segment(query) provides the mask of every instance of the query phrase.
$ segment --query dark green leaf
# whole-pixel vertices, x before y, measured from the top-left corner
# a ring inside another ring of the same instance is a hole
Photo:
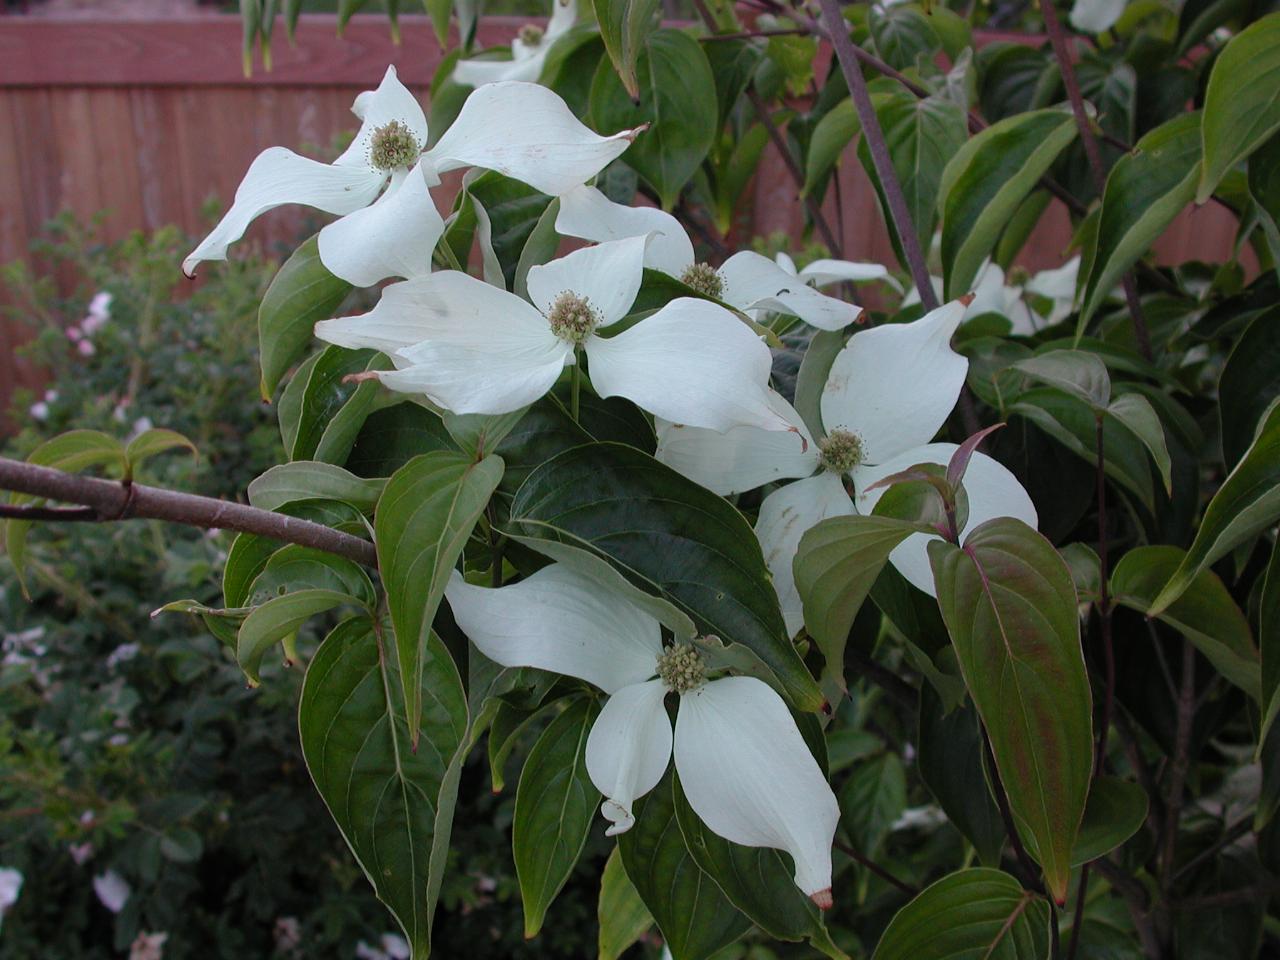
[[[385,478],[364,479],[337,466],[313,461],[296,461],[291,463],[274,466],[249,484],[248,495],[251,504],[261,509],[276,510],[290,502],[316,498],[344,501],[367,513],[371,513],[386,482]]]
[[[611,852],[602,874],[598,910],[599,937],[598,942],[598,960],[616,960],[653,925],[653,919],[626,873],[619,848],[615,846]]]
[[[592,0],[596,18],[606,50],[624,88],[633,101],[641,99],[637,73],[637,62],[648,36],[655,28],[660,5],[658,0]]]
[[[1086,403],[1098,414],[1110,404],[1111,392],[1111,382],[1106,366],[1096,354],[1081,350],[1052,350],[1015,363],[1013,367],[1038,381],[1063,391]]]
[[[358,603],[357,599],[345,593],[328,589],[304,589],[271,599],[252,610],[241,625],[237,640],[236,656],[239,664],[253,686],[259,682],[259,668],[263,658],[271,647],[291,636],[311,617],[346,603]]]
[[[1275,307],[1254,318],[1232,348],[1219,380],[1219,412],[1224,460],[1228,467],[1237,465],[1253,438],[1253,430],[1266,409],[1280,394],[1280,307]]]
[[[858,850],[873,860],[877,858],[893,824],[906,808],[907,794],[905,772],[900,758],[894,753],[883,753],[876,757],[860,763],[842,786],[838,796],[841,813],[840,821]]]
[[[1104,856],[1124,843],[1140,829],[1148,813],[1148,798],[1140,785],[1111,776],[1100,776],[1093,782],[1072,856],[1072,865],[1080,865]]]

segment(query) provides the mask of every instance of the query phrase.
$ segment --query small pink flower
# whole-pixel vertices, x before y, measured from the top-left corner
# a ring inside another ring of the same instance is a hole
[[[82,339],[77,344],[77,349],[80,355],[84,357],[88,357],[92,356],[96,353],[96,349],[91,341],[87,339]]]
[[[65,332],[68,339],[73,342],[77,342],[81,341],[83,335],[80,327],[73,325],[68,327]]]

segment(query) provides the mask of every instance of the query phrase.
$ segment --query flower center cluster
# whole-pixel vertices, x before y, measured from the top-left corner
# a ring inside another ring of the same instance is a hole
[[[656,671],[658,676],[669,689],[678,693],[685,693],[702,686],[706,678],[705,665],[700,655],[691,645],[679,644],[668,648],[658,657]]]
[[[564,291],[553,301],[548,317],[551,330],[558,338],[575,345],[582,344],[591,334],[599,322],[599,316],[587,299],[569,291]]]
[[[722,298],[724,291],[724,285],[722,277],[716,270],[706,263],[699,262],[689,266],[680,277],[681,282],[706,296],[718,299]]]
[[[421,154],[422,146],[408,127],[398,120],[392,120],[374,131],[370,143],[369,159],[370,165],[379,170],[388,171],[411,167]]]
[[[544,36],[544,32],[542,28],[533,24],[525,24],[519,30],[517,34],[519,41],[525,45],[530,47],[538,45]]]
[[[838,474],[848,473],[863,462],[863,447],[861,439],[856,433],[842,429],[835,429],[818,442],[821,465],[828,471]]]

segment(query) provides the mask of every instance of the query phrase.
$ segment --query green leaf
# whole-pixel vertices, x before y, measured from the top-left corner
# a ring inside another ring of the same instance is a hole
[[[939,202],[942,215],[942,259],[947,300],[953,299],[969,290],[984,259],[992,252],[1005,225],[1057,157],[1076,136],[1076,126],[1069,111],[1055,108],[1022,113],[995,124],[974,136],[957,151],[943,171],[939,189]]]
[[[1070,857],[1087,799],[1092,761],[1092,698],[1081,649],[1077,597],[1069,568],[1045,538],[1023,522],[1001,517],[977,526],[960,547],[937,539],[929,544],[929,555],[937,586],[939,605],[951,636],[964,679],[988,733],[995,760],[1019,830],[1034,839],[1049,890],[1059,904],[1066,899],[1071,866]]]
[[[1096,778],[1091,787],[1081,826],[1072,855],[1072,864],[1077,866],[1104,856],[1124,843],[1140,829],[1147,816],[1149,803],[1147,795],[1139,785],[1116,777],[1103,775]]]
[[[498,449],[507,435],[520,423],[528,408],[523,408],[509,413],[492,415],[480,414],[456,414],[445,412],[442,417],[442,423],[458,448],[478,459]]]
[[[317,234],[302,243],[282,266],[265,293],[258,313],[262,398],[269,401],[281,379],[311,343],[315,323],[332,317],[352,289],[352,285],[334,276],[320,261]]]
[[[735,908],[712,878],[699,867],[688,850],[677,819],[673,791],[674,776],[670,768],[657,787],[633,804],[636,825],[619,837],[618,846],[627,874],[663,935],[674,960],[704,960],[743,935],[750,927],[750,921]]]
[[[432,917],[448,855],[450,833],[468,721],[465,695],[456,669],[440,639],[432,633],[426,645],[419,694],[425,705],[419,727],[408,730],[395,658],[385,654],[367,618],[348,620],[333,631],[316,652],[304,680],[299,709],[299,726],[304,758],[318,790],[367,879],[399,923],[411,948],[411,960],[426,960],[429,954]],[[413,751],[410,744],[420,740],[430,747]]]
[[[688,90],[713,91],[715,78],[700,44],[688,35],[673,29],[660,29],[649,34],[639,58],[636,74],[641,97],[636,104],[628,95],[610,64],[602,62],[593,81],[591,95],[591,117],[596,130],[611,131],[650,124],[623,156],[625,161],[656,190],[664,209],[670,210],[714,143],[718,127],[717,104],[712,96],[688,96]]]
[[[1270,405],[1260,421],[1253,443],[1210,501],[1191,547],[1173,575],[1152,604],[1148,615],[1158,616],[1189,588],[1201,571],[1273,523],[1280,515],[1280,397]]]
[[[301,589],[323,589],[347,594],[371,610],[376,606],[377,596],[367,573],[353,561],[312,547],[290,544],[274,550],[245,591],[244,601],[249,605],[258,606],[273,598]]]
[[[1271,820],[1280,804],[1280,728],[1274,723],[1280,712],[1280,540],[1273,548],[1263,584],[1258,611],[1258,631],[1261,660],[1262,721],[1258,741],[1257,757],[1263,769],[1263,779],[1254,828],[1257,833]]]
[[[1215,60],[1205,93],[1204,124],[1202,129],[1204,166],[1195,195],[1196,203],[1206,202],[1227,172],[1280,128],[1280,98],[1275,94],[1280,87],[1280,16],[1280,11],[1261,18],[1233,37]]]
[[[371,513],[386,482],[386,478],[361,478],[338,466],[314,461],[297,461],[272,467],[249,484],[248,495],[251,505],[266,510],[276,510],[290,502],[317,498],[344,501],[366,513]]]
[[[1106,181],[1096,238],[1087,243],[1080,273],[1085,279],[1076,335],[1082,334],[1090,319],[1123,276],[1159,237],[1177,214],[1192,200],[1201,157],[1199,112],[1181,114],[1144,135],[1131,152],[1118,159]]]
[[[145,431],[130,441],[125,449],[124,454],[129,475],[145,460],[164,452],[179,448],[185,448],[198,458],[198,450],[190,440],[178,432],[162,428],[153,428]]]
[[[873,960],[1026,960],[1048,956],[1048,925],[1050,920],[1047,902],[1025,890],[1011,876],[995,869],[977,868],[955,872],[932,884],[894,916],[873,953]]]
[[[346,468],[361,477],[388,477],[415,456],[435,450],[451,450],[456,448],[440,417],[420,404],[409,400],[373,412],[365,420],[346,460]]]
[[[1073,396],[1087,404],[1098,414],[1110,404],[1111,392],[1111,380],[1105,364],[1096,354],[1081,350],[1052,350],[1015,363],[1013,367],[1040,382],[1056,388]]]
[[[842,786],[838,796],[841,813],[840,821],[858,850],[871,859],[877,858],[893,824],[907,807],[907,788],[905,772],[900,758],[895,754],[886,752],[859,764]]]
[[[606,50],[624,88],[633,101],[641,99],[637,75],[637,62],[649,34],[655,26],[660,5],[658,0],[593,0],[593,5]]]
[[[293,634],[311,617],[346,603],[358,603],[357,599],[345,593],[327,589],[305,589],[274,598],[253,609],[245,619],[239,630],[236,653],[238,663],[253,686],[260,682],[259,669],[263,658],[270,648]]]
[[[509,290],[513,288],[521,255],[552,201],[550,197],[519,181],[491,171],[478,173],[466,183],[467,194],[475,206],[477,221],[476,234],[486,255],[485,280]],[[496,268],[500,268],[501,276],[496,276]],[[490,262],[489,253],[497,265]]]
[[[1254,428],[1265,410],[1280,394],[1280,305],[1255,317],[1236,342],[1222,370],[1218,385],[1220,426],[1224,460],[1228,467],[1237,464],[1252,441]]]
[[[814,128],[806,153],[804,194],[808,195],[826,182],[826,177],[837,163],[845,147],[860,133],[861,125],[852,100],[846,98],[822,116]]]
[[[356,384],[344,382],[345,378],[381,365],[376,362],[381,356],[372,350],[352,350],[329,345],[305,369],[301,369],[286,391],[290,396],[290,406],[296,405],[296,421],[289,430],[288,454],[291,460],[314,460],[340,464],[354,442],[360,423],[351,424],[342,414],[348,402],[354,402],[361,413],[367,412],[379,387],[375,382]],[[326,444],[325,456],[319,455],[319,449],[326,434],[340,417],[346,424],[342,432],[348,437],[344,445],[332,439]],[[300,394],[292,390],[294,383],[305,374]],[[282,398],[280,408],[282,413],[286,405]]]
[[[825,699],[790,642],[756,537],[742,515],[725,501],[638,450],[616,443],[595,443],[568,450],[534,470],[518,490],[511,508],[511,532],[577,548],[605,561],[638,589],[667,601],[691,618],[698,632],[747,647],[767,665],[798,710],[817,710]]]
[[[608,858],[602,873],[598,909],[598,960],[616,960],[653,925],[654,920],[625,872],[620,849],[615,845]]]
[[[821,910],[795,886],[791,861],[775,849],[764,847],[746,847],[728,841],[714,833],[702,822],[685,798],[676,775],[673,784],[676,819],[689,853],[700,868],[715,881],[734,906],[772,938],[791,941],[807,939],[829,956],[844,956],[831,942],[823,922]]]
[[[379,566],[396,635],[396,654],[410,727],[415,730],[422,705],[419,695],[432,632],[432,623],[453,567],[501,478],[504,464],[501,458],[492,455],[477,463],[460,454],[438,451],[415,457],[389,479],[375,509],[375,537]]]
[[[813,335],[806,350],[796,379],[794,407],[814,437],[824,435],[820,406],[822,394],[835,358],[846,344],[842,332],[817,330]]]
[[[1245,691],[1256,701],[1261,702],[1260,659],[1247,619],[1217,575],[1203,567],[1173,602],[1157,613],[1152,613],[1153,599],[1185,560],[1185,551],[1173,546],[1141,546],[1129,550],[1115,567],[1111,581],[1111,588],[1116,602],[1148,615],[1152,615],[1176,629],[1195,645],[1224,677]]]
[[[544,264],[555,257],[562,239],[554,227],[560,208],[560,198],[554,198],[543,211],[525,243],[518,260],[513,280],[513,290],[517,296],[528,298],[527,279],[530,269],[534,266]]]
[[[915,524],[893,518],[855,515],[828,518],[804,533],[793,563],[795,580],[803,605],[806,628],[825,658],[828,671],[844,690],[844,652],[848,636],[858,612],[894,548],[919,529]]]
[[[1118,397],[1107,406],[1105,414],[1120,424],[1137,438],[1144,445],[1154,461],[1163,483],[1166,494],[1172,494],[1172,465],[1162,424],[1159,417],[1149,401],[1141,393],[1127,393]]]
[[[539,934],[547,910],[577,864],[601,798],[586,770],[586,740],[600,708],[592,697],[578,698],[546,727],[526,760],[518,786],[513,826],[513,856],[519,881],[524,910],[524,935],[527,940]]]
[[[913,5],[902,4],[889,7],[871,7],[868,16],[868,23],[875,50],[882,59],[898,70],[905,70],[917,67],[920,59],[929,60],[941,49],[941,42],[929,19],[921,9]]]

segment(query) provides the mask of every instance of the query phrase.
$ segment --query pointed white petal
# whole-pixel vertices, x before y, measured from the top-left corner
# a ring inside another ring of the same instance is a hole
[[[633,207],[612,202],[595,186],[581,185],[563,194],[556,222],[556,230],[563,235],[601,242],[636,236],[650,236],[645,256],[645,266],[678,278],[694,261],[694,252],[692,244],[680,223],[670,214],[653,207]]]
[[[441,172],[469,165],[490,169],[523,182],[544,193],[557,196],[587,181],[625,150],[638,131],[626,130],[609,137],[601,137],[580,123],[557,93],[533,83],[503,81],[478,88],[468,97],[456,120],[427,155]]]
[[[332,214],[347,214],[366,206],[377,197],[386,179],[382,173],[363,167],[329,165],[305,158],[283,147],[271,147],[260,153],[250,166],[238,188],[232,206],[213,230],[183,262],[183,271],[191,277],[196,265],[203,261],[224,259],[229,245],[239,239],[257,216],[277,206],[294,203],[308,205]]]
[[[750,251],[742,251],[730,257],[719,269],[724,285],[723,301],[740,309],[765,309],[791,314],[820,329],[838,330],[855,321],[862,313],[861,308],[822,294],[807,285],[803,279],[789,273],[776,263],[761,255]]]
[[[862,440],[864,462],[877,464],[929,441],[951,413],[965,380],[968,361],[950,348],[950,339],[966,310],[960,301],[953,301],[908,324],[889,324],[855,333],[833,362],[821,400],[823,424],[828,433],[839,428],[855,432]]]
[[[466,86],[481,87],[487,84],[511,80],[533,81],[541,71],[542,61],[531,58],[504,60],[475,58],[458,61],[451,76],[456,83]]]
[[[586,299],[597,312],[601,327],[615,322],[627,314],[635,300],[643,278],[645,238],[640,236],[600,244],[578,250],[558,259],[530,268],[527,283],[530,299],[545,314],[549,314],[553,303],[562,292],[570,291]]]
[[[795,584],[792,566],[803,534],[825,518],[854,514],[854,506],[839,477],[828,471],[787,485],[769,494],[761,504],[755,529],[790,636],[795,636],[803,625],[803,607]]]
[[[392,121],[398,121],[408,128],[422,146],[426,145],[428,134],[426,117],[418,101],[399,80],[394,65],[389,65],[377,90],[361,92],[353,103],[352,112],[362,120],[362,124],[351,144],[335,163],[339,165],[368,166],[371,141],[376,130]]]
[[[969,505],[968,521],[960,532],[962,541],[967,532],[983,522],[998,517],[1015,517],[1034,527],[1038,524],[1037,513],[1029,495],[1010,471],[988,455],[978,452],[973,455],[963,481]],[[933,443],[905,452],[885,463],[857,468],[853,474],[858,513],[870,514],[884,491],[883,487],[866,493],[867,488],[885,477],[919,463],[947,464],[958,446],[950,443]],[[935,537],[914,533],[890,553],[890,560],[908,581],[931,596],[937,595],[927,552],[927,543]]]
[[[599,397],[624,396],[646,410],[669,421],[724,431],[738,425],[755,425],[765,429],[791,431],[798,451],[806,444],[794,426],[769,406],[767,384],[772,360],[767,346],[736,316],[711,301],[681,297],[612,338],[593,336],[586,343],[591,381]]]
[[[973,285],[973,299],[964,314],[966,319],[990,312],[1003,313],[1007,302],[1004,271],[996,264],[990,261],[984,261]]]
[[[919,291],[917,287],[911,286],[907,291],[901,303],[901,307],[905,307],[917,304],[921,302]],[[930,276],[930,282],[934,295],[937,300],[941,301],[944,290],[944,282],[942,278],[937,276]]]
[[[578,16],[577,0],[552,0],[552,11],[544,32],[541,45],[543,49],[547,49],[557,38],[570,30],[576,24]]]
[[[899,291],[901,286],[884,265],[865,262],[858,262],[830,259],[819,259],[809,264],[798,273],[800,277],[817,287],[821,287],[838,282],[847,281],[856,283],[874,280],[883,280]]]
[[[431,197],[421,165],[402,176],[397,176],[382,197],[370,206],[352,213],[321,229],[318,240],[321,261],[333,274],[356,286],[369,287],[390,277],[409,278],[431,273],[432,254],[445,226]]]
[[[737,844],[786,850],[794,860],[796,885],[823,907],[831,906],[831,849],[839,816],[837,800],[781,698],[762,681],[749,677],[725,677],[681,696],[676,725],[674,757],[683,790],[694,811],[714,833]]]
[[[568,345],[552,337],[550,341],[516,343],[509,340],[497,346],[477,349],[446,342],[426,341],[397,352],[393,359],[399,369],[378,374],[378,379],[390,389],[400,392],[422,394],[439,406],[458,414],[476,413],[493,415],[512,412],[537,401],[551,389],[566,364],[572,361],[572,351]]]
[[[517,583],[495,589],[468,584],[455,572],[444,592],[460,628],[487,657],[502,665],[538,667],[585,680],[610,693],[653,676],[661,647],[659,622],[620,596],[601,590],[599,583],[559,564],[551,564]]]
[[[1030,292],[1057,301],[1072,302],[1075,294],[1081,257],[1078,255],[1061,267],[1042,271],[1034,275],[1026,284],[1026,289]]]
[[[747,491],[776,480],[810,476],[819,465],[817,448],[798,413],[782,396],[771,390],[768,395],[771,408],[793,425],[808,444],[807,449],[796,443],[794,435],[783,431],[764,430],[753,426],[737,426],[723,432],[673,423],[659,418],[656,423],[657,439],[656,458],[687,477],[721,495]]]
[[[775,263],[782,269],[789,274],[797,276],[799,272],[793,259],[786,252],[780,251],[775,256]]]
[[[671,758],[673,738],[671,724],[664,706],[667,689],[661,680],[626,685],[615,692],[604,705],[589,734],[586,750],[586,766],[592,782],[606,798],[600,810],[611,823],[605,835],[614,836],[627,831],[634,823],[632,808],[633,801],[653,789],[661,779]]]

